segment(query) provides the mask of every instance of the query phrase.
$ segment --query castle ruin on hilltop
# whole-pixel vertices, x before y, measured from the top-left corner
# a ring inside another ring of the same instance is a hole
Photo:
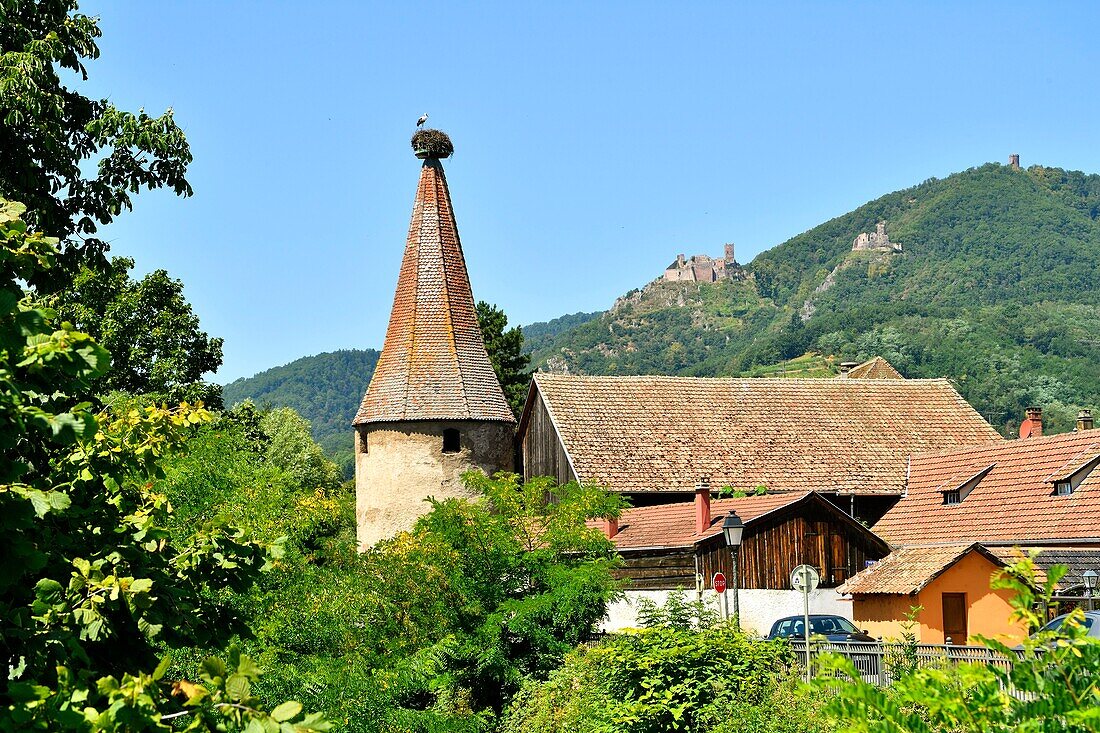
[[[872,233],[866,232],[859,234],[855,239],[852,246],[852,251],[867,251],[902,252],[902,245],[896,242],[892,242],[887,234],[885,229],[886,223],[881,221],[876,224],[876,232]]]
[[[663,279],[667,281],[680,282],[714,282],[726,279],[738,279],[744,276],[741,266],[735,261],[734,244],[728,242],[725,246],[725,255],[723,260],[713,259],[706,255],[695,255],[687,259],[683,254],[678,254],[676,260],[666,268]]]

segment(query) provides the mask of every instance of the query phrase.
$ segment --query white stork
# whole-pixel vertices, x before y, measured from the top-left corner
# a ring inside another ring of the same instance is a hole
[[[416,123],[416,127],[421,127],[427,121],[428,117],[428,113],[424,113],[421,117],[419,117]]]

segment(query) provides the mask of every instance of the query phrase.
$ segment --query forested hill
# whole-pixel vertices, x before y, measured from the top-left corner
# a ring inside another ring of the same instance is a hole
[[[380,353],[372,349],[362,350],[350,349],[304,357],[283,366],[272,368],[251,377],[239,379],[225,386],[222,394],[227,407],[251,398],[260,407],[291,407],[311,423],[314,438],[337,463],[346,476],[351,476],[353,453],[351,422],[368,385]]]
[[[1100,176],[1037,166],[1024,170],[989,164],[881,197],[760,254],[747,268],[747,279],[709,284],[655,282],[620,299],[609,312],[538,342],[533,353],[535,366],[591,374],[672,373],[706,375],[737,375],[811,351],[851,360],[883,355],[909,377],[951,376],[963,394],[998,427],[1011,431],[1028,402],[1043,405],[1051,428],[1069,429],[1078,408],[1100,406]],[[852,251],[852,242],[861,232],[874,232],[878,221],[885,221],[889,239],[902,245],[902,253]]]

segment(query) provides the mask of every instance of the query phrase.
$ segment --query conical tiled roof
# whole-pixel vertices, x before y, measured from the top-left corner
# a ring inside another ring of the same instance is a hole
[[[422,167],[404,256],[382,354],[354,421],[355,425],[385,421],[433,420],[485,420],[515,422],[484,346],[443,167],[438,159],[428,157]]]

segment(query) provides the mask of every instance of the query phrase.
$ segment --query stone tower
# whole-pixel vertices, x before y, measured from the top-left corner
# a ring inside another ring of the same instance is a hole
[[[1020,170],[1020,157],[1018,153],[1014,153],[1009,155],[1009,163],[1010,167],[1014,170]]]
[[[469,495],[459,477],[467,470],[477,468],[489,474],[514,468],[513,440],[515,421],[495,374],[483,342],[444,171],[438,157],[425,152],[394,301],[383,348],[367,391],[354,420],[357,538],[361,550],[412,526],[430,507],[424,500],[428,495],[439,499]]]

